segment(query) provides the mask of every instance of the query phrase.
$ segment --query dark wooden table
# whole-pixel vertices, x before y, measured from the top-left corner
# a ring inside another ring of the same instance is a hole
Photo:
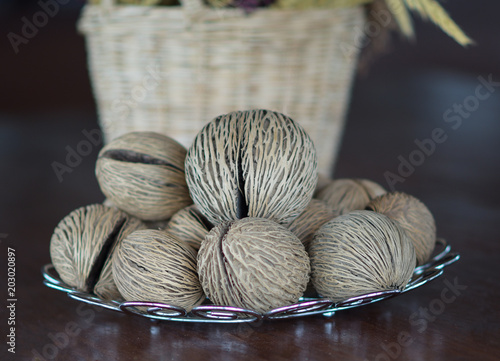
[[[69,148],[75,149],[84,137],[82,131],[98,128],[97,119],[85,70],[83,41],[74,32],[75,12],[50,24],[16,56],[8,49],[2,49],[2,76],[6,86],[2,91],[0,118],[1,199],[0,206],[0,277],[2,345],[0,351],[0,360],[141,360],[377,360],[498,360],[500,356],[500,283],[499,279],[500,249],[500,86],[492,86],[488,98],[477,102],[477,108],[453,119],[447,118],[455,110],[454,105],[475,108],[476,89],[481,83],[480,76],[500,80],[498,48],[485,46],[465,51],[430,27],[418,26],[423,41],[416,46],[395,40],[396,52],[375,62],[368,76],[357,78],[335,177],[362,177],[374,180],[390,189],[389,174],[396,189],[415,195],[427,204],[436,218],[439,236],[445,238],[462,257],[460,261],[446,268],[443,276],[420,288],[395,298],[359,308],[339,312],[330,318],[318,316],[248,325],[194,324],[151,321],[85,305],[43,285],[40,268],[49,261],[49,240],[54,227],[61,218],[77,207],[103,200],[93,173],[98,146],[59,180],[52,167],[53,161],[64,162]],[[9,247],[15,250],[16,275],[15,304],[15,355],[8,352],[7,338],[10,313],[7,289],[7,252]],[[480,30],[480,24],[457,10],[458,18],[475,38],[486,43],[492,38]],[[429,153],[418,159],[418,143],[431,138],[437,129],[442,129],[441,142],[427,142]],[[495,12],[482,9],[480,17],[493,22]],[[10,19],[11,28],[18,26],[20,17]],[[399,166],[406,161],[413,162],[412,170]]]

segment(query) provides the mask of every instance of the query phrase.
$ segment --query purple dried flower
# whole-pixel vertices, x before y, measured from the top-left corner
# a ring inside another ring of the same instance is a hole
[[[245,13],[250,13],[259,7],[266,7],[274,3],[277,0],[236,0],[233,2],[233,6],[244,9]]]

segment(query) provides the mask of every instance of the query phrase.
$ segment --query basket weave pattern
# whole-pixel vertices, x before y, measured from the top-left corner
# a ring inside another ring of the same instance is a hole
[[[282,112],[299,122],[311,136],[317,149],[320,172],[331,174],[340,141],[356,62],[345,56],[341,45],[351,47],[355,40],[354,28],[363,25],[364,17],[361,7],[321,10],[293,10],[263,9],[246,16],[238,9],[217,10],[205,8],[196,0],[191,0],[178,7],[159,7],[100,5],[86,5],[80,19],[79,30],[86,35],[90,75],[101,123],[106,142],[129,131],[140,130],[156,131],[171,136],[187,147],[201,128],[214,117],[230,111],[261,108]]]

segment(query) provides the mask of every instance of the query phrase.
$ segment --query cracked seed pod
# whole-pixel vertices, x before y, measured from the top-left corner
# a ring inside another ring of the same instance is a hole
[[[199,211],[195,205],[191,205],[181,210],[175,214],[165,228],[165,231],[169,233],[190,245],[197,251],[200,247],[201,243],[213,226]]]
[[[206,125],[197,135],[186,156],[186,178],[193,201],[212,224],[249,217],[268,218],[282,224],[288,224],[303,211],[311,199],[318,179],[316,154],[313,143],[301,126],[285,115],[276,112],[264,110],[251,110],[234,112],[217,117]]]
[[[130,216],[119,210],[99,204],[95,204],[76,209],[60,221],[55,229],[50,242],[50,252],[52,263],[63,282],[83,292],[93,293],[104,299],[119,299],[120,295],[113,280],[110,263],[111,256],[116,246],[122,239],[135,230],[145,228],[144,224],[139,219]]]
[[[311,239],[312,241],[313,236],[320,227],[337,216],[339,216],[324,202],[317,199],[312,199],[308,206],[306,208],[288,227],[301,241],[304,245],[307,252]]]
[[[418,199],[410,195],[400,192],[393,192],[373,199],[366,208],[381,213],[398,222],[407,233],[415,247],[418,265],[425,264],[430,257],[435,246],[436,238],[436,227],[434,217],[428,208]]]
[[[311,260],[312,282],[319,294],[336,302],[342,301],[352,297],[368,293],[394,289],[403,290],[411,277],[416,263],[415,250],[405,231],[396,222],[385,216],[376,212],[361,210],[340,216],[327,223],[318,230],[310,245],[309,254]]]
[[[299,239],[283,226],[269,219],[255,218],[245,218],[240,220],[221,223],[212,229],[202,243],[198,255],[198,272],[203,289],[212,302],[219,305],[234,306],[253,310],[263,313],[275,308],[297,302],[305,290],[309,279],[310,266],[308,257]]]
[[[114,253],[112,263],[114,280],[120,292],[127,301],[159,302],[182,307],[188,311],[202,303],[205,298],[197,275],[196,252],[187,244],[166,232],[155,230],[141,230],[132,233],[121,242]]]
[[[192,203],[185,180],[184,165],[186,150],[174,140],[166,136],[152,132],[132,132],[124,135],[112,141],[100,151],[96,165],[96,174],[99,185],[102,191],[109,200],[120,209],[143,220],[153,221],[168,219],[177,211]]]
[[[318,193],[317,198],[325,202],[336,211],[340,215],[348,213],[354,210],[363,210],[370,201],[372,199],[378,196],[386,193],[386,190],[378,184],[372,181],[365,179],[354,179],[342,178],[331,181],[329,185],[325,187]]]

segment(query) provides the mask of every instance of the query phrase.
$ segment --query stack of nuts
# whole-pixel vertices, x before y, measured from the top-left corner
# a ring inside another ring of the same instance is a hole
[[[73,211],[58,224],[51,239],[50,249],[53,265],[63,281],[77,290],[94,294],[105,300],[160,302],[182,307],[188,311],[208,299],[214,304],[240,307],[264,313],[275,308],[296,303],[309,285],[320,295],[336,302],[371,292],[404,288],[411,278],[415,266],[424,264],[433,252],[436,236],[435,222],[427,207],[414,197],[403,193],[388,193],[378,184],[365,179],[318,179],[316,152],[310,137],[295,121],[280,113],[265,110],[236,111],[215,118],[200,131],[188,151],[171,138],[152,132],[132,132],[112,141],[100,151],[96,166],[96,175],[101,189],[107,199],[105,203],[86,206]]]

